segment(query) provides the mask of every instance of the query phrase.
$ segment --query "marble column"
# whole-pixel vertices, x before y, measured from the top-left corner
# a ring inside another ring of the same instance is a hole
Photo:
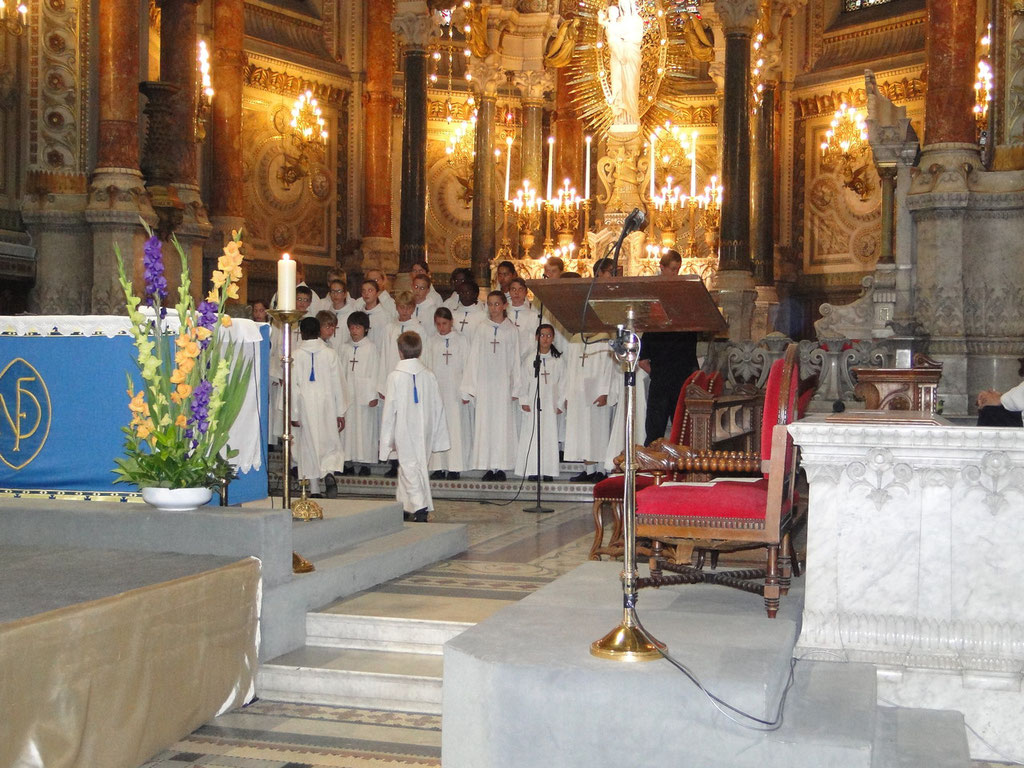
[[[757,4],[752,0],[715,0],[714,7],[725,33],[725,68],[721,139],[723,148],[722,179],[724,188],[720,236],[720,261],[713,288],[717,300],[729,323],[730,340],[750,339],[756,290],[752,273],[750,231],[750,111],[749,107],[751,34],[757,18]]]
[[[244,49],[244,0],[214,0],[213,8],[214,24],[214,39],[212,63],[212,83],[214,94],[211,106],[210,137],[212,164],[210,219],[213,231],[206,243],[206,263],[211,266],[220,255],[222,247],[232,237],[232,230],[244,230],[245,218],[243,191],[242,98],[244,69],[247,59]],[[240,290],[240,300],[246,300],[246,274]]]
[[[568,177],[582,197],[584,173],[583,167],[584,145],[582,124],[573,109],[567,68],[557,69],[556,82],[556,109],[554,117],[556,144],[556,165],[555,176],[556,182]]]
[[[753,264],[753,273],[757,292],[752,330],[752,338],[760,338],[775,330],[775,321],[778,310],[778,296],[775,286],[775,212],[776,190],[775,157],[775,83],[767,83],[762,94],[762,102],[756,113],[753,140],[752,186]]]
[[[925,99],[925,146],[953,142],[972,144],[976,143],[976,130],[973,109],[975,98],[973,86],[975,75],[974,71],[977,0],[927,0],[927,27],[926,55],[928,75],[928,87]]]
[[[391,2],[372,2],[367,4],[366,35],[366,76],[363,105],[364,113],[363,151],[364,157],[363,177],[364,205],[362,248],[364,264],[378,266],[390,272],[397,268],[398,260],[393,237],[392,222],[392,149],[391,144],[393,99],[391,91],[394,69],[392,21],[394,10]]]
[[[513,189],[518,188],[523,179],[527,179],[542,196],[545,192],[543,170],[544,137],[543,124],[543,109],[545,94],[554,88],[554,78],[550,72],[542,71],[523,71],[515,74],[514,80],[521,92],[523,115],[521,158],[522,178],[513,183]]]
[[[472,207],[471,268],[478,286],[490,286],[490,264],[495,252],[496,214],[496,166],[494,154],[495,132],[496,88],[481,84],[479,74],[474,70],[474,81],[483,86],[477,98],[478,112],[475,131],[474,181]]]
[[[201,196],[198,183],[197,150],[195,130],[197,62],[197,16],[198,0],[160,0],[161,15],[160,32],[160,81],[176,86],[179,90],[170,98],[173,114],[168,137],[170,157],[171,183],[182,205],[182,220],[175,233],[187,256],[192,277],[193,296],[198,299],[205,293],[202,277],[203,248],[212,228]],[[178,256],[173,248],[165,246],[165,256],[169,266]],[[168,267],[169,283],[174,279],[174,270]]]
[[[404,115],[402,144],[401,211],[398,273],[401,277],[395,282],[395,290],[401,290],[413,262],[427,258],[426,239],[426,155],[427,119],[427,45],[436,28],[425,2],[399,2],[393,25],[404,45],[403,59],[405,80],[404,87]]]
[[[139,121],[139,48],[137,35],[124,35],[124,29],[137,30],[139,25],[139,5],[131,0],[100,0],[97,30],[97,94],[98,110],[96,167],[91,178],[85,216],[92,234],[93,275],[89,311],[99,314],[123,312],[124,298],[119,282],[114,247],[119,247],[130,274],[141,270],[141,248],[145,235],[139,221],[140,215],[152,224],[154,216],[146,195],[140,170]]]

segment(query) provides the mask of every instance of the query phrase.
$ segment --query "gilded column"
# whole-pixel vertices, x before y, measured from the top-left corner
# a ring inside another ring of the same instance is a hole
[[[490,286],[490,262],[495,253],[496,213],[497,198],[496,191],[497,171],[494,154],[495,142],[495,120],[497,88],[503,80],[503,72],[495,66],[475,61],[470,71],[477,89],[478,114],[475,131],[474,179],[472,209],[471,268],[479,286]]]
[[[582,196],[583,191],[583,175],[582,160],[583,134],[582,125],[572,106],[568,72],[567,68],[559,68],[556,77],[556,97],[555,126],[554,134],[556,138],[556,181],[568,177]]]
[[[974,81],[976,0],[928,0],[926,56],[928,76],[925,107],[925,145],[955,142],[972,144],[977,141],[973,109],[975,98],[973,86]]]
[[[394,71],[393,40],[392,24],[394,11],[392,2],[372,2],[367,4],[366,37],[366,77],[363,101],[364,109],[364,172],[363,176],[364,204],[362,249],[365,264],[378,266],[392,272],[397,266],[397,255],[394,244],[392,226],[392,117],[393,99],[391,90]]]
[[[725,37],[725,67],[721,141],[723,149],[722,172],[724,191],[721,217],[719,270],[715,277],[714,290],[717,300],[729,323],[730,340],[743,340],[751,337],[756,290],[751,270],[750,217],[750,68],[751,34],[757,19],[757,3],[753,0],[715,0],[714,8],[721,22]]]
[[[209,137],[214,171],[211,178],[210,222],[214,230],[205,245],[207,261],[212,267],[225,243],[231,238],[232,230],[244,230],[245,218],[243,193],[242,100],[244,70],[247,59],[244,49],[244,0],[214,0],[213,8],[214,34],[212,64],[212,83],[214,95],[212,100]],[[240,299],[245,300],[246,286],[243,282]]]
[[[427,258],[426,239],[426,154],[427,118],[427,44],[437,29],[424,1],[414,2],[398,2],[392,26],[404,44],[403,60],[405,80],[402,156],[400,240],[398,273],[406,276],[415,261]],[[403,281],[401,277],[394,287],[398,290]]]
[[[139,118],[139,36],[123,34],[126,29],[137,30],[139,26],[139,4],[131,0],[101,0],[97,21],[97,97],[98,109],[96,166],[90,179],[89,200],[84,213],[92,234],[93,282],[91,288],[91,312],[101,314],[122,312],[123,296],[118,280],[114,246],[120,249],[130,271],[137,271],[132,261],[141,259],[141,245],[145,235],[139,223],[140,214],[152,223],[154,216],[145,194],[140,165]]]

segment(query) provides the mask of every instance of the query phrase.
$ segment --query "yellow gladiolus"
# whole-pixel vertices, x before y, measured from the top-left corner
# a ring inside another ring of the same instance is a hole
[[[186,428],[187,426],[187,422],[186,418],[184,414],[179,414],[175,421],[175,427]]]
[[[227,315],[223,315],[221,319],[222,325],[225,327],[231,327],[232,323],[231,317]]]

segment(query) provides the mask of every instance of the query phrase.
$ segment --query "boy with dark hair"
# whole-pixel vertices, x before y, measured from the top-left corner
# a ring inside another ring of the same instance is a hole
[[[376,462],[377,446],[379,431],[378,403],[381,384],[381,357],[375,345],[366,337],[370,325],[368,315],[362,311],[356,311],[350,314],[347,321],[350,339],[341,346],[340,363],[348,401],[351,405],[345,437],[345,451],[349,461],[360,463],[359,476],[367,476],[371,473],[369,464]],[[348,474],[355,470],[345,470]]]
[[[397,454],[399,463],[396,498],[402,504],[406,519],[427,523],[429,513],[433,508],[428,475],[428,465],[431,453],[448,450],[450,443],[438,386],[434,374],[423,365],[419,358],[422,351],[422,340],[417,333],[409,331],[399,335],[397,342],[400,360],[395,370],[388,374],[386,385],[379,444],[379,458],[385,461],[393,450]]]
[[[471,405],[461,401],[460,388],[469,350],[468,337],[453,330],[453,314],[447,307],[439,307],[434,314],[435,335],[428,338],[422,358],[435,375],[438,384],[449,435],[450,447],[447,451],[433,454],[430,461],[431,479],[439,480],[443,479],[456,480],[461,479],[461,472],[469,468],[468,462],[473,433],[473,411]]]

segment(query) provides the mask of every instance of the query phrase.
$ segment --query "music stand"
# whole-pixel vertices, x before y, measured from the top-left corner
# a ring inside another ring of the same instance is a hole
[[[642,627],[635,613],[637,598],[635,466],[635,375],[641,344],[637,333],[643,331],[725,331],[728,325],[699,277],[685,275],[673,277],[637,277],[596,280],[529,280],[525,283],[569,333],[591,334],[612,331],[617,335],[612,347],[624,370],[625,450],[623,505],[624,539],[624,565],[621,577],[623,592],[623,620],[616,628],[591,645],[591,653],[601,658],[625,661],[644,661],[660,658],[665,647]]]

